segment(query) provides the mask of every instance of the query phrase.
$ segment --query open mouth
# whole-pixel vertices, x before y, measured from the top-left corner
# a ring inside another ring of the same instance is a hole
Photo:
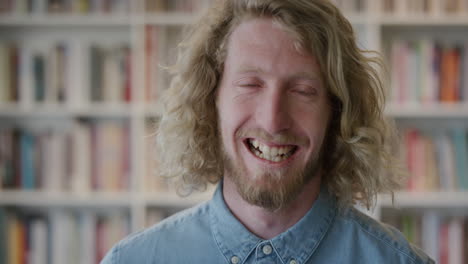
[[[298,147],[294,145],[288,145],[273,147],[266,145],[254,139],[247,139],[245,142],[249,149],[252,154],[261,159],[273,162],[281,162],[288,159],[290,157],[297,151]]]

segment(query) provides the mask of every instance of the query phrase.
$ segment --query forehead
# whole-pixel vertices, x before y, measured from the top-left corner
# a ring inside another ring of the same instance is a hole
[[[233,31],[229,39],[227,50],[226,66],[229,67],[260,69],[264,71],[282,71],[286,70],[295,71],[310,72],[316,74],[318,73],[318,65],[315,57],[308,52],[301,48],[297,39],[291,30],[286,30],[286,27],[268,18],[255,18],[241,22]]]

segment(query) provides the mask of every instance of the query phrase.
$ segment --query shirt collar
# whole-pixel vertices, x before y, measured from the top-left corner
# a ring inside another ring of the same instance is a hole
[[[240,223],[231,212],[225,203],[222,192],[222,181],[218,187],[210,203],[214,210],[211,210],[211,226],[214,238],[221,252],[229,263],[234,255],[240,259],[239,263],[243,263],[256,248],[258,244],[269,241],[277,253],[284,263],[288,263],[290,259],[295,259],[299,263],[305,263],[314,252],[329,229],[332,224],[337,211],[336,199],[323,188],[313,205],[306,215],[293,226],[284,232],[269,240],[264,240],[253,234]]]

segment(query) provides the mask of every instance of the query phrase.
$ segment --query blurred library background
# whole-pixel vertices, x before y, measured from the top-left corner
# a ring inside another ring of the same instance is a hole
[[[183,35],[184,26],[189,25],[212,0],[0,0],[0,264],[47,263],[98,263],[113,244],[128,234],[149,226],[178,211],[210,198],[212,190],[180,199],[166,183],[155,176],[157,169],[153,144],[160,108],[158,100],[169,81],[169,75],[159,66],[172,64],[176,58],[177,44]],[[395,120],[401,136],[401,159],[411,173],[406,185],[396,193],[394,206],[389,196],[379,196],[375,209],[368,214],[400,229],[408,239],[423,249],[439,263],[468,263],[468,0],[334,0],[355,27],[361,48],[381,51],[389,70],[387,115]]]

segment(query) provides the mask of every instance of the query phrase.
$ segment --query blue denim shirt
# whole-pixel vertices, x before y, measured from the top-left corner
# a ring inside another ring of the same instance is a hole
[[[336,199],[327,192],[322,190],[312,207],[303,218],[288,230],[269,240],[261,239],[250,232],[235,218],[226,205],[219,185],[212,199],[198,206],[172,216],[152,227],[132,235],[121,241],[111,249],[101,263],[108,264],[139,263],[163,263],[167,264],[180,263],[230,263],[234,264],[261,263],[301,264],[312,263],[338,263],[342,264],[353,263],[409,263],[435,263],[420,250],[408,243],[399,231],[393,228],[382,224],[367,216],[352,207],[338,209]]]

